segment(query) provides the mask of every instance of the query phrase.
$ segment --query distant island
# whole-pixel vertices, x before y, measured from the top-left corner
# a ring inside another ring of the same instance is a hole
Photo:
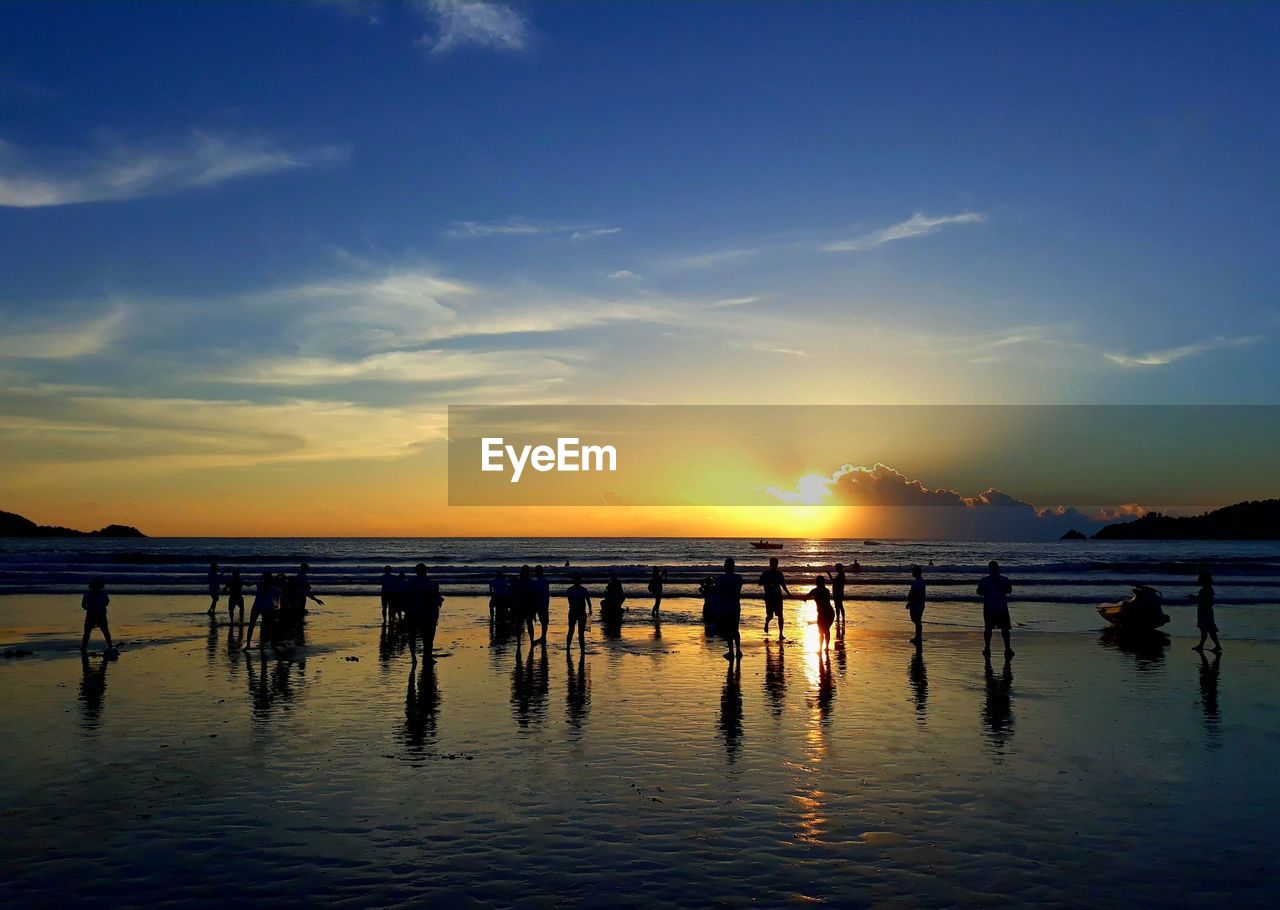
[[[1075,529],[1069,530],[1061,536],[1060,540],[1085,540],[1089,539],[1087,535],[1080,531]]]
[[[1119,540],[1280,540],[1280,499],[1241,502],[1196,516],[1174,517],[1153,511],[1133,521],[1108,525],[1095,533],[1094,539]]]
[[[94,531],[83,531],[57,526],[43,526],[15,513],[0,511],[0,537],[31,537],[54,538],[79,537],[142,538],[147,536],[135,527],[117,524],[112,524]]]

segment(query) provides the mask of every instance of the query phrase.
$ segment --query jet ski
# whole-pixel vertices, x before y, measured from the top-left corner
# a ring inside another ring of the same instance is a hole
[[[1163,597],[1159,589],[1146,585],[1135,585],[1133,589],[1133,594],[1118,602],[1099,605],[1097,609],[1100,615],[1118,631],[1127,632],[1140,632],[1156,630],[1168,623],[1171,618],[1163,611]]]

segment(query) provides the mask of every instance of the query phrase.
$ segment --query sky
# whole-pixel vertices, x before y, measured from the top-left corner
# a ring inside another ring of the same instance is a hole
[[[1278,397],[1280,215],[1280,56],[1274,53],[1280,7],[1273,4],[622,3],[341,0],[278,3],[46,2],[0,3],[0,507],[46,523],[90,527],[116,521],[171,535],[589,533],[878,533],[873,521],[847,530],[830,509],[513,509],[448,507],[445,438],[449,404],[1272,404]],[[941,464],[910,481],[945,490],[972,477]],[[962,497],[1011,488],[994,475]],[[841,461],[805,466],[829,477]]]

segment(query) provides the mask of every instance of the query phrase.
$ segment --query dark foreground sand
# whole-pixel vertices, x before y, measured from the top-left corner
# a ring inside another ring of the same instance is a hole
[[[1201,661],[1185,638],[1135,654],[1090,634],[1020,634],[1013,663],[985,665],[975,633],[934,626],[918,658],[896,613],[852,624],[828,663],[817,659],[813,627],[793,620],[791,644],[764,644],[753,627],[740,671],[732,672],[697,622],[632,622],[615,641],[593,629],[586,659],[564,651],[559,614],[547,652],[491,644],[479,599],[451,599],[434,668],[412,672],[406,651],[380,636],[373,598],[336,598],[310,619],[306,645],[278,655],[240,654],[233,629],[207,626],[192,598],[119,598],[114,622],[125,648],[118,662],[79,658],[75,634],[55,630],[79,613],[66,597],[0,598],[0,642],[37,653],[0,662],[3,905],[83,902],[129,905],[333,902],[367,907],[416,900],[447,906],[976,906],[1270,906],[1279,885],[1274,828],[1280,797],[1273,764],[1280,751],[1280,644],[1230,640],[1221,661]],[[692,614],[694,604],[672,601],[671,614]]]

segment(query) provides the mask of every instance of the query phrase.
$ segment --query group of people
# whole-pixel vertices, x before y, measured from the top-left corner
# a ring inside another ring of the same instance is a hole
[[[430,661],[443,598],[438,583],[428,575],[425,563],[417,563],[411,576],[385,565],[380,583],[383,624],[400,624],[407,635],[412,660],[417,663],[417,641],[421,637],[425,659]],[[531,644],[545,644],[550,617],[551,587],[543,567],[523,565],[514,579],[499,568],[489,584],[490,624],[516,623],[518,644],[527,630]],[[259,648],[275,640],[280,623],[292,620],[301,621],[308,600],[324,604],[312,591],[305,562],[293,576],[263,572],[256,584],[244,649],[250,648],[255,627],[260,624]],[[708,627],[718,629],[729,645],[724,657],[732,662],[741,659],[741,599],[745,581],[731,556],[719,576],[707,576],[698,589],[703,598],[703,619]],[[975,589],[983,604],[984,655],[989,657],[993,631],[1001,631],[1005,657],[1012,657],[1009,599],[1014,587],[994,559]],[[829,651],[832,627],[842,628],[845,620],[846,569],[839,563],[815,577],[804,599],[815,603],[820,651]],[[776,620],[779,640],[783,640],[784,599],[793,595],[775,556],[756,581],[762,590],[765,612],[764,635]],[[216,562],[209,563],[209,615],[215,615],[221,594],[227,594],[229,620],[243,625],[245,582],[238,567],[224,577]],[[586,620],[593,612],[592,596],[579,572],[574,572],[564,593],[568,607],[567,649],[577,634],[579,649],[585,651]],[[81,602],[85,615],[81,650],[86,651],[92,631],[102,630],[109,654],[115,652],[107,619],[108,598],[103,578],[94,578]],[[1202,650],[1211,636],[1215,652],[1222,652],[1214,614],[1215,595],[1212,575],[1206,570],[1198,578],[1199,590],[1192,598],[1197,604],[1197,625],[1202,635],[1195,650]],[[921,648],[927,589],[921,565],[913,565],[905,606],[916,633],[909,641]],[[599,605],[601,619],[607,627],[621,622],[627,597],[620,577],[610,570]],[[651,616],[658,620],[667,571],[654,567],[647,589],[654,598]],[[851,568],[856,575],[861,567],[855,562]],[[535,619],[541,627],[535,638]]]

